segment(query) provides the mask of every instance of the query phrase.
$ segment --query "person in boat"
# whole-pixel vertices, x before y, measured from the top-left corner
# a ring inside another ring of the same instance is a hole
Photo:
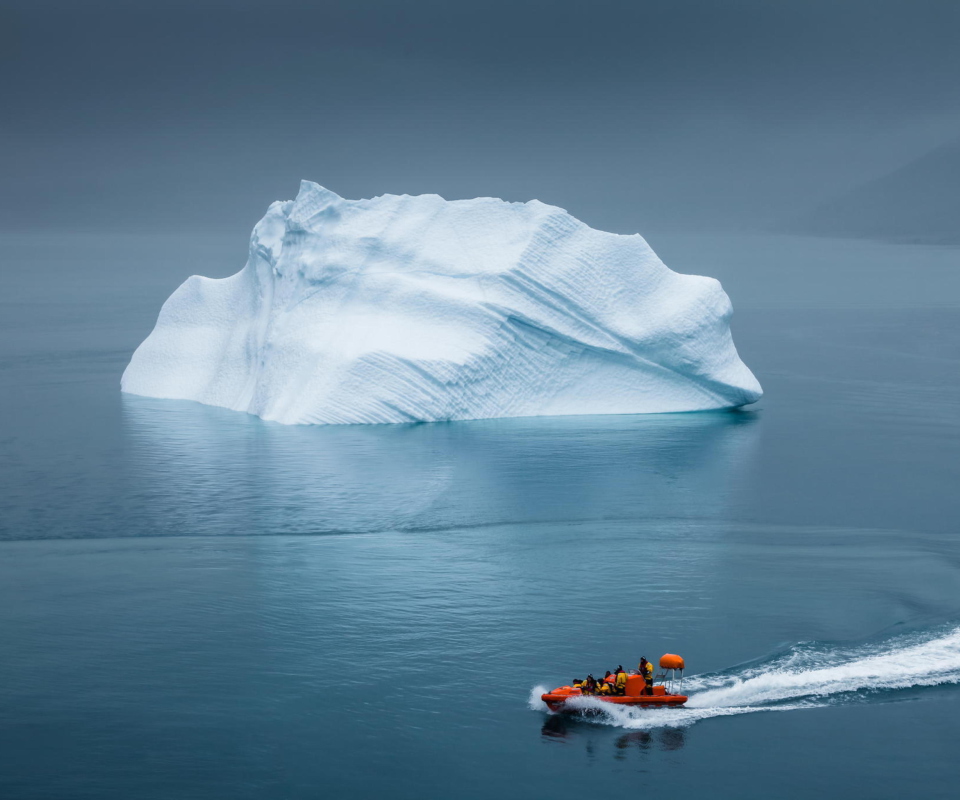
[[[648,695],[653,695],[653,689],[654,669],[653,664],[644,657],[642,657],[638,666],[638,673],[645,679],[645,688],[644,693]]]
[[[580,679],[573,679],[572,684],[572,688],[579,689],[581,689],[583,685],[584,681]]]
[[[627,674],[621,664],[617,669],[615,680],[615,693],[618,695],[623,695],[625,694],[627,679]]]
[[[593,695],[597,693],[597,681],[590,673],[584,682],[583,686],[581,688],[584,694]]]
[[[614,689],[612,684],[608,680],[604,680],[599,683],[598,690],[598,694],[601,696],[609,696],[614,693]]]

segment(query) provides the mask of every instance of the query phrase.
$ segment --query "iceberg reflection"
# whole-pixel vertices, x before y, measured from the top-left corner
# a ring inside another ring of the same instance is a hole
[[[759,426],[755,412],[710,412],[693,414],[524,418],[410,425],[286,426],[191,402],[152,399],[126,395],[123,408],[129,459],[127,479],[141,509],[145,535],[303,534],[458,528],[508,523],[662,518],[699,519],[721,517],[751,456]]]

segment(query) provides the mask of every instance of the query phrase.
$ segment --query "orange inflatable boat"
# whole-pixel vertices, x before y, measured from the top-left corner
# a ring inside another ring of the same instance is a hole
[[[604,703],[634,707],[681,707],[688,699],[682,692],[682,674],[684,667],[684,661],[679,655],[667,654],[660,659],[660,666],[663,671],[656,676],[652,695],[645,693],[646,685],[644,677],[638,674],[629,674],[623,695],[585,695],[581,689],[570,686],[563,686],[541,695],[541,699],[553,711],[576,711],[580,708],[566,706],[567,701],[574,698],[589,696]]]

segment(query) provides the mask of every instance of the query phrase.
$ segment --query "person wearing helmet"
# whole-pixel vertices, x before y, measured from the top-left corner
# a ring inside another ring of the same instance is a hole
[[[642,657],[638,666],[638,671],[645,681],[645,694],[649,695],[653,695],[653,689],[654,669],[653,664],[644,657]]]
[[[615,690],[617,695],[623,695],[625,694],[627,679],[627,674],[621,664],[616,670],[615,685]]]

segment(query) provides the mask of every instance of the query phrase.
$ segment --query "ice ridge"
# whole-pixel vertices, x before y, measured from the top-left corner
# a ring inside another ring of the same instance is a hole
[[[387,423],[550,415],[672,412],[735,407],[755,402],[763,393],[756,379],[738,356],[729,331],[731,304],[716,279],[671,272],[639,235],[625,236],[594,230],[559,208],[539,202],[509,203],[492,197],[449,202],[436,195],[389,195],[350,201],[315,183],[303,181],[296,200],[273,203],[252,233],[247,265],[234,276],[218,280],[193,275],[165,302],[153,331],[134,354],[121,380],[122,392],[161,398],[187,399],[247,412],[283,423]]]

